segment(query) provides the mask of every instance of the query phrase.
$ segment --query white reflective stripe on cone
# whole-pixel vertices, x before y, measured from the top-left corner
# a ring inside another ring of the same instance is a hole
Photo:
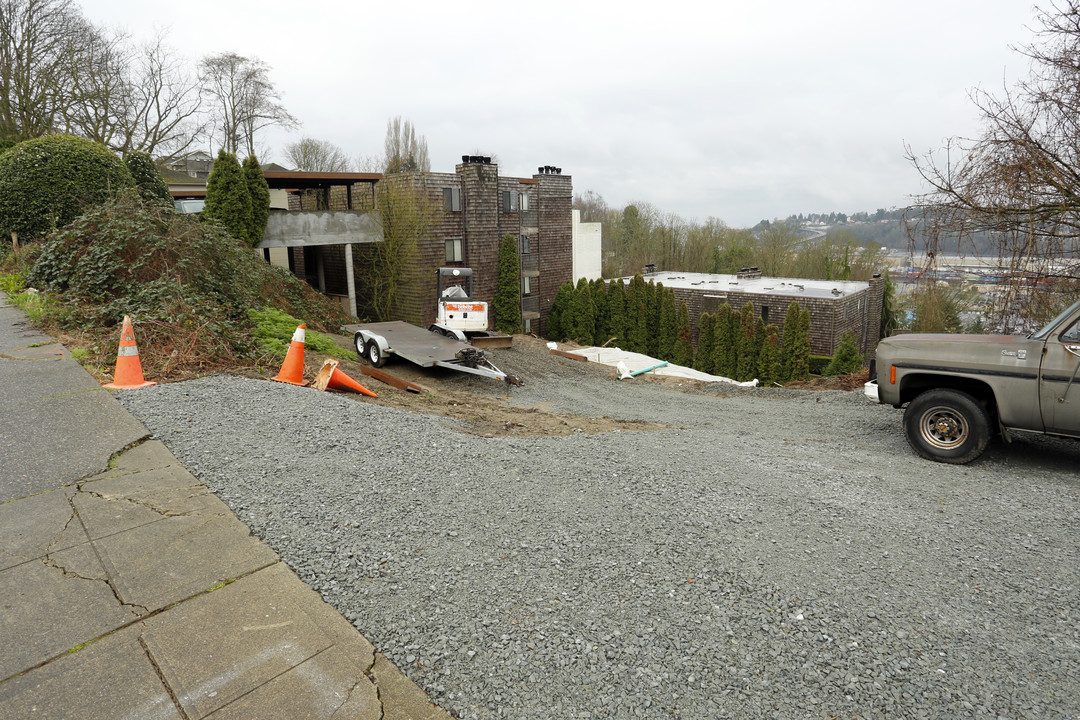
[[[118,349],[118,357],[138,356],[138,349],[136,345],[132,345],[130,346],[120,346]]]
[[[299,326],[295,331],[292,338],[292,342],[296,342],[305,343],[305,329]]]

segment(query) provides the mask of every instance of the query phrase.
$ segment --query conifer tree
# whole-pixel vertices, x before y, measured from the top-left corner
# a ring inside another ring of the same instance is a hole
[[[243,164],[243,171],[251,202],[251,219],[250,241],[253,247],[258,245],[262,240],[266,230],[268,220],[270,199],[269,189],[260,164],[254,155],[248,155]]]
[[[661,301],[657,334],[658,338],[655,357],[662,360],[673,360],[674,349],[678,335],[678,320],[674,292],[672,288],[664,288],[661,284],[660,289]]]
[[[791,373],[790,380],[804,380],[810,377],[809,365],[810,345],[810,311],[799,309],[797,322],[797,329],[794,340],[794,345],[790,359],[791,363]]]
[[[607,289],[608,327],[611,336],[617,337],[616,344],[621,347],[627,347],[626,326],[626,286],[620,278],[611,281]]]
[[[787,382],[795,379],[794,374],[795,370],[794,365],[795,359],[799,352],[796,346],[798,342],[800,308],[797,302],[793,301],[789,306],[781,329],[782,335],[781,349],[782,357],[782,377],[781,382]]]
[[[591,344],[595,334],[595,310],[592,302],[590,285],[585,278],[581,278],[574,290],[570,313],[570,338],[578,343]]]
[[[754,308],[753,303],[748,301],[744,306],[740,314],[737,335],[737,355],[735,379],[741,382],[752,380],[757,368],[757,359],[755,351],[755,331]]]
[[[714,350],[716,319],[715,314],[703,313],[699,319],[699,333],[697,349],[694,362],[694,369],[707,373],[713,373],[715,360],[714,355]]]
[[[763,319],[760,315],[755,318],[754,325],[754,343],[753,350],[755,358],[759,356],[766,337],[766,327]]]
[[[647,340],[648,326],[647,311],[646,307],[647,297],[639,294],[639,298],[633,311],[635,321],[629,332],[629,351],[647,354],[648,346],[648,338]]]
[[[677,336],[672,351],[672,363],[691,368],[693,361],[693,349],[688,308],[685,301],[680,301],[678,305],[677,318]]]
[[[843,334],[840,344],[832,359],[823,371],[823,376],[833,376],[849,374],[861,368],[864,359],[858,352],[858,343],[855,333],[849,330]]]
[[[645,353],[655,357],[659,358],[658,351],[660,344],[661,329],[660,325],[663,288],[662,284],[658,285],[653,280],[649,280],[645,287],[647,323],[647,330],[646,337],[647,345]]]
[[[238,240],[250,244],[251,223],[251,197],[240,165],[235,155],[222,149],[219,153],[207,182],[206,203],[202,215],[203,220],[212,220],[220,223],[231,236]]]
[[[520,332],[521,327],[520,278],[520,268],[517,245],[513,234],[506,233],[500,245],[498,259],[497,283],[492,305],[495,331],[505,334],[514,334]]]
[[[572,281],[568,280],[559,287],[544,325],[545,337],[550,340],[561,341],[569,335],[570,328],[566,327],[565,323],[569,319],[570,307],[574,293],[574,286]]]
[[[734,378],[735,372],[735,367],[732,361],[734,355],[735,339],[732,322],[734,315],[729,303],[724,303],[719,306],[716,315],[714,334],[714,373],[723,377]]]
[[[610,332],[610,314],[607,295],[607,284],[602,280],[598,279],[591,283],[595,316],[595,331],[593,344],[599,346],[606,342],[612,336]]]
[[[770,386],[776,383],[782,382],[782,368],[780,342],[777,327],[770,325],[765,328],[765,336],[758,359],[758,378],[763,386]]]

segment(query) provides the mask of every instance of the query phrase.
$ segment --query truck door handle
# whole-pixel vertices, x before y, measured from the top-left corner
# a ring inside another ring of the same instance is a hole
[[[1066,351],[1075,356],[1080,357],[1080,344],[1064,344],[1063,346]]]

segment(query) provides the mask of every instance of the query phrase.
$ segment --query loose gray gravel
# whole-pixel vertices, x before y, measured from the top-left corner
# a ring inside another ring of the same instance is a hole
[[[1080,444],[1035,437],[990,452],[966,468],[935,464],[917,458],[902,439],[899,411],[871,404],[858,393],[683,388],[601,379],[582,370],[513,390],[512,402],[586,414],[664,422],[670,430],[548,437],[483,438],[458,432],[455,423],[271,382],[219,376],[117,394],[123,403],[292,567],[441,705],[460,718],[1075,718],[1080,714]]]

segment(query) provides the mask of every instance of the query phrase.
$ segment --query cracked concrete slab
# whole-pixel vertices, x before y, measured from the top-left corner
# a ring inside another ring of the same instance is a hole
[[[376,653],[371,675],[376,683],[384,710],[383,720],[452,720],[447,712],[430,702],[427,694],[384,656],[380,653]]]
[[[90,543],[51,554],[48,562],[32,561],[0,572],[0,658],[0,679],[4,679],[33,667],[77,646],[116,629],[138,618],[132,610],[122,606],[108,584],[102,580],[104,573]]]
[[[111,468],[105,475],[111,475],[159,469],[169,467],[183,467],[160,440],[154,439],[149,439],[124,452],[115,458]],[[98,478],[88,478],[89,482]]]
[[[328,720],[378,720],[384,716],[376,687],[340,648],[333,647],[303,662],[211,714],[210,720],[247,720],[272,716],[293,719]]]
[[[70,487],[0,504],[0,570],[42,557],[49,552],[61,550],[88,541],[82,526],[74,516],[70,500],[75,491]]]
[[[113,475],[105,475],[79,483],[80,494],[75,499],[91,537],[97,537],[117,531],[111,529],[114,525],[109,519],[122,513],[124,504],[130,504],[152,512],[159,519],[166,516],[198,514],[231,514],[231,510],[183,467],[176,465],[139,472],[119,471]],[[102,519],[105,525],[91,527],[91,523],[87,522],[80,502],[91,508],[98,504],[88,501],[93,498],[114,502],[116,507],[108,508],[98,507],[106,513]],[[139,521],[140,515],[135,514],[131,527],[145,523]]]
[[[331,647],[332,641],[304,611],[304,603],[286,588],[282,589],[276,575],[259,572],[171,608],[145,621],[142,637],[151,656],[186,713],[192,717],[202,717],[225,706]]]
[[[0,720],[25,720],[37,718],[52,720],[180,720],[181,716],[155,670],[137,641],[137,628],[128,628],[110,635],[79,650],[0,685]]]
[[[93,541],[112,582],[123,601],[154,611],[194,595],[224,581],[244,575],[277,562],[277,555],[267,546],[250,534],[250,530],[232,514],[225,516],[173,516]]]
[[[384,656],[377,652],[371,674],[378,688],[380,698],[384,708],[384,720],[451,720],[451,716],[445,711],[432,703],[425,692]]]

